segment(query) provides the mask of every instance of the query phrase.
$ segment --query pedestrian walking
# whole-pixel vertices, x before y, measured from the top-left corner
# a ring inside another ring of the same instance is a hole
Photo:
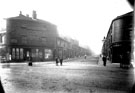
[[[59,57],[57,57],[55,58],[56,64],[57,67],[59,62]]]
[[[103,59],[103,65],[106,66],[106,62],[107,60],[106,56],[103,56],[102,61]]]
[[[32,57],[30,55],[29,60],[29,61],[28,65],[30,66],[34,65],[32,63]]]
[[[62,67],[63,63],[63,58],[61,56],[60,60],[60,64]]]

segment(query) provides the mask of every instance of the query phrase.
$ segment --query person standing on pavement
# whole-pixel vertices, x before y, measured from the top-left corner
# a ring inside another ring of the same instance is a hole
[[[29,61],[28,65],[30,66],[34,65],[32,63],[32,56],[29,56]]]
[[[55,59],[56,63],[56,66],[58,66],[59,58],[60,57],[56,57]]]
[[[107,59],[105,55],[104,54],[102,59],[103,61],[103,65],[106,66],[106,63]]]
[[[60,57],[60,64],[62,67],[63,61],[63,57]]]

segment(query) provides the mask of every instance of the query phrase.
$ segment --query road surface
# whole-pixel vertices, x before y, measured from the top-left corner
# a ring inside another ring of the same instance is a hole
[[[78,59],[65,61],[62,66],[56,66],[55,62],[42,62],[34,63],[32,67],[30,65],[29,67],[27,63],[10,63],[9,67],[6,63],[2,64],[0,70],[2,83],[6,92],[7,93],[128,93],[131,88],[133,84],[133,69],[121,69],[118,64],[112,64],[108,62],[106,67],[102,66],[102,61],[95,57],[88,57],[87,59],[81,58]]]

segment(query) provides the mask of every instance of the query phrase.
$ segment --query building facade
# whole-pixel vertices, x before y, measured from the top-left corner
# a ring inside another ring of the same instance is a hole
[[[10,18],[7,19],[6,36],[5,46],[7,51],[11,57],[12,61],[21,61],[28,60],[29,57],[32,57],[32,60],[37,61],[51,60],[55,57],[53,57],[53,52],[55,47],[56,37],[58,37],[58,34],[56,25],[53,24],[39,19],[37,19],[35,10],[33,13],[33,18],[31,18],[27,16],[25,16],[21,13],[20,12],[19,16]]]
[[[1,51],[4,51],[4,53],[6,57],[6,59],[9,59],[10,56],[12,58],[10,58],[11,60],[9,61],[13,61],[15,62],[32,60],[33,61],[43,61],[54,60],[56,56],[63,57],[63,59],[74,57],[78,56],[83,53],[84,54],[81,48],[80,46],[79,48],[79,42],[75,40],[71,39],[70,40],[66,40],[59,36],[57,29],[57,26],[49,22],[42,20],[38,19],[35,11],[33,11],[33,15],[32,18],[27,15],[28,16],[23,15],[21,11],[19,15],[20,16],[8,18],[6,20],[6,31],[4,34],[0,34],[1,36],[1,41],[0,46],[2,46]],[[4,37],[4,43],[2,42],[3,40],[3,35]],[[81,50],[81,54],[80,52]]]

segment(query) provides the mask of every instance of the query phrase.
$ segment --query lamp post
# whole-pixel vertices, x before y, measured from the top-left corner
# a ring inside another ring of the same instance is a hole
[[[104,37],[102,41],[104,43],[106,39],[104,35]]]
[[[105,48],[105,43],[104,43],[106,39],[104,35],[104,37],[102,41],[103,42],[101,54],[103,55],[105,51],[104,52]]]

